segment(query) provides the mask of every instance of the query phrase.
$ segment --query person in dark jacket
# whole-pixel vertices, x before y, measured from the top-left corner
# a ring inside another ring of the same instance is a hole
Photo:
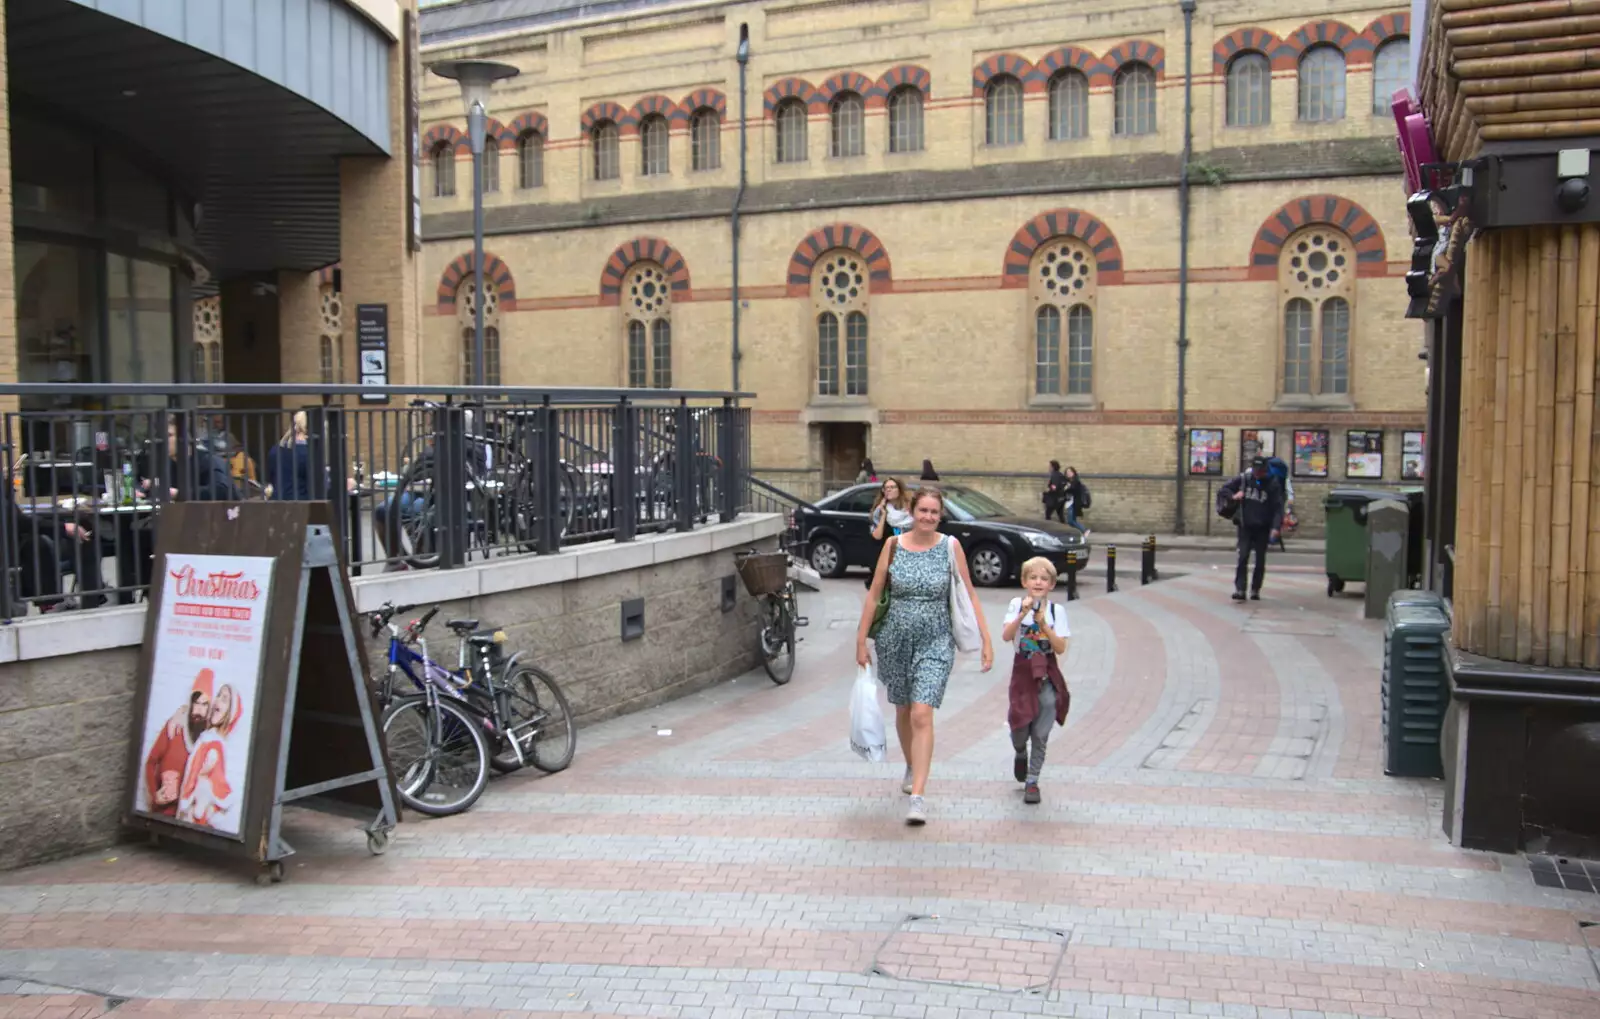
[[[98,538],[82,523],[45,514],[30,516],[14,503],[11,507],[12,525],[16,534],[20,586],[23,597],[38,597],[41,612],[49,612],[61,607],[61,600],[53,597],[63,592],[66,574],[76,575],[80,605],[85,608],[98,607],[106,602],[101,560],[102,550]]]
[[[922,472],[919,480],[929,482],[938,482],[940,478],[929,459],[924,459],[922,466]]]
[[[291,430],[268,452],[267,463],[272,499],[282,501],[310,501],[313,497],[310,482],[310,453],[308,439],[308,418],[305,411],[298,411],[293,415]]]
[[[1066,524],[1066,509],[1069,483],[1066,475],[1062,472],[1060,462],[1053,459],[1049,463],[1047,482],[1043,495],[1046,521],[1055,518]]]
[[[1259,600],[1265,573],[1265,559],[1269,543],[1278,538],[1282,525],[1285,501],[1282,484],[1270,475],[1266,457],[1256,457],[1249,472],[1239,475],[1223,485],[1217,495],[1217,510],[1219,515],[1233,519],[1239,531],[1234,600],[1241,601],[1246,599],[1247,569],[1252,551],[1255,556],[1254,572],[1250,580],[1250,600]]]
[[[1089,509],[1091,498],[1086,486],[1073,465],[1064,470],[1067,483],[1066,500],[1066,523],[1079,531],[1085,538],[1092,532],[1080,522],[1080,515]]]

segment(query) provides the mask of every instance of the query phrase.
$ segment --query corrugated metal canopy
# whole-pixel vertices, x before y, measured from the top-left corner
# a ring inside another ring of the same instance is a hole
[[[234,63],[69,0],[6,0],[10,92],[45,111],[54,111],[107,139],[116,138],[164,169],[167,180],[203,207],[197,242],[220,279],[289,268],[312,271],[339,259],[339,156],[383,154],[374,143],[324,108]]]
[[[486,35],[540,27],[580,18],[623,13],[678,3],[683,0],[462,0],[462,2],[423,7],[419,13],[419,28],[422,45],[432,45],[463,41]]]

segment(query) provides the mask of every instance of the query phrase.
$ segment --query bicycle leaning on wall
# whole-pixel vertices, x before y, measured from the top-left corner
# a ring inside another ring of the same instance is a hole
[[[748,592],[759,600],[762,624],[759,639],[759,649],[764,667],[775,684],[785,685],[793,676],[798,627],[807,625],[808,620],[798,614],[797,588],[789,574],[791,562],[790,551],[786,548],[778,552],[764,553],[751,549],[735,555],[736,569]]]

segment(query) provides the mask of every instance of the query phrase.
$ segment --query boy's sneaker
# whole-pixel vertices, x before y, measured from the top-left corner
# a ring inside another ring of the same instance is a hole
[[[914,787],[912,769],[907,765],[901,789],[903,794],[911,795]]]
[[[1023,800],[1025,804],[1039,804],[1041,800],[1040,790],[1037,782],[1028,782],[1025,787]]]
[[[1014,762],[1014,776],[1016,781],[1021,783],[1026,781],[1028,765],[1028,756],[1025,749],[1016,751]]]
[[[907,826],[921,826],[925,824],[927,819],[924,797],[912,795],[909,801],[906,819]]]
[[[1246,600],[1246,593],[1242,590],[1235,590],[1232,595],[1232,600],[1238,601],[1242,601]]]

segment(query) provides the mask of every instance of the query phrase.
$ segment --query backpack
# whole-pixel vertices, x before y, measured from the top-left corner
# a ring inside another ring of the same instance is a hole
[[[1092,506],[1092,497],[1087,485],[1082,482],[1080,477],[1079,482],[1081,494],[1081,505],[1076,508],[1080,510],[1089,510]]]
[[[1288,465],[1281,458],[1274,456],[1268,459],[1268,475],[1282,483],[1288,478],[1289,472]]]

